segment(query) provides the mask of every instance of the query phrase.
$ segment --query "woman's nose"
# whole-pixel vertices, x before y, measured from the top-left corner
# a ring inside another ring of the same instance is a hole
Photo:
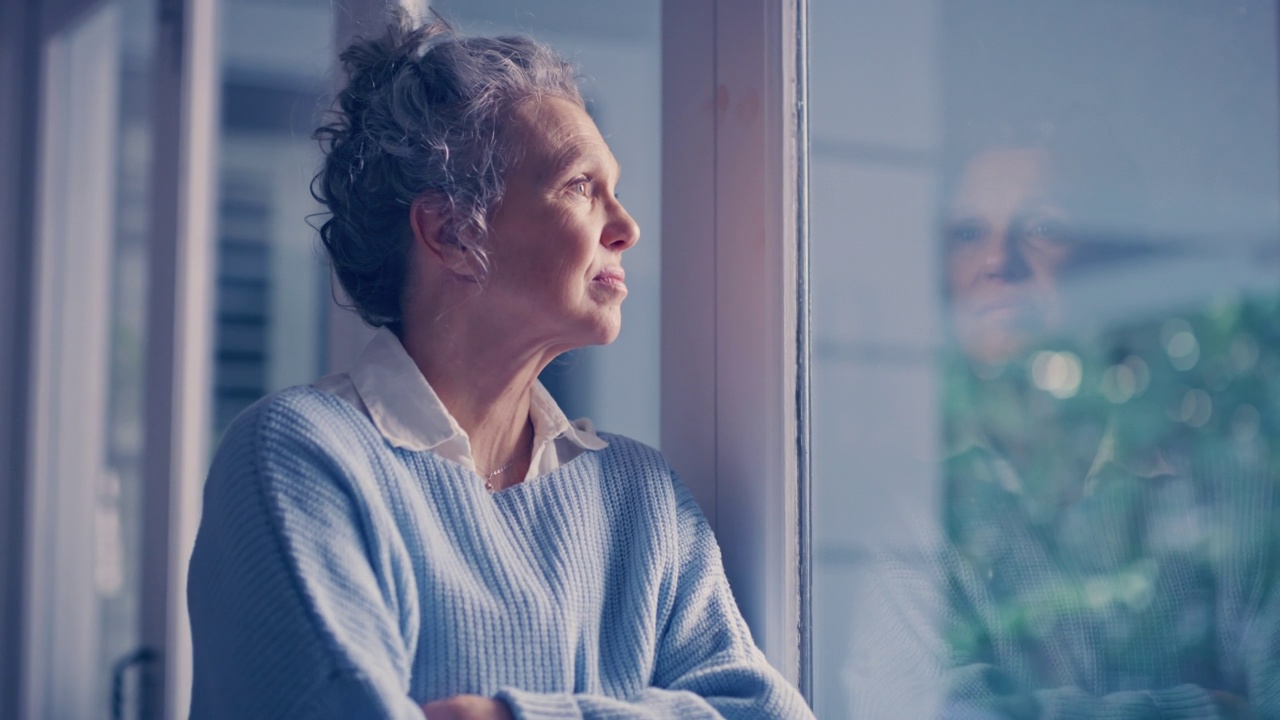
[[[991,233],[984,251],[982,271],[987,277],[1008,282],[1015,282],[1025,279],[1031,275],[1031,268],[1027,261],[1021,239],[1014,234],[1007,232]]]
[[[609,220],[606,224],[601,240],[602,244],[611,249],[620,252],[624,251],[635,245],[640,235],[640,229],[638,225],[618,200],[614,199],[611,204]]]

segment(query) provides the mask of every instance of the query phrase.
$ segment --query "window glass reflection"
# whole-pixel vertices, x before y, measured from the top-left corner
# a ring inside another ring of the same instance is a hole
[[[1280,515],[1274,447],[1280,374],[1280,176],[1275,7],[1258,1],[1205,4],[1066,2],[1027,4],[995,2],[813,5],[813,168],[816,710],[821,717],[1266,717],[1280,712]],[[923,58],[893,64],[889,39],[918,48]],[[823,27],[878,35],[863,48]]]

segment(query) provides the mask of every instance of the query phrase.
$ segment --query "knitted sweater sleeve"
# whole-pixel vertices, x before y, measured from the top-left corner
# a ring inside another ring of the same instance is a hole
[[[813,718],[803,699],[767,661],[755,645],[733,598],[723,570],[719,548],[711,530],[690,493],[675,480],[675,543],[677,550],[674,599],[659,635],[651,685],[631,698],[617,699],[596,695],[530,693],[508,687],[499,694],[519,720],[550,720],[554,718],[748,718],[753,720],[771,718]]]
[[[303,413],[285,403],[267,402],[250,410],[233,424],[220,446],[205,488],[202,518],[190,566],[188,593],[194,656],[191,718],[352,717],[422,718],[421,709],[407,696],[412,650],[402,638],[416,636],[416,627],[401,627],[418,613],[394,578],[407,571],[400,554],[359,520],[371,512],[342,479],[358,473],[336,454],[321,448],[343,445],[320,413]]]

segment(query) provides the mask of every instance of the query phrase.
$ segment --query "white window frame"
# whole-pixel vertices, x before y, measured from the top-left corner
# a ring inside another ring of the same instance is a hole
[[[50,33],[42,46],[42,140],[40,144],[40,196],[36,226],[32,408],[30,423],[28,582],[24,585],[29,595],[24,641],[28,649],[24,712],[40,717],[84,717],[102,709],[91,693],[98,673],[94,542],[96,494],[104,468],[109,347],[111,242],[115,203],[111,191],[117,155],[114,107],[118,97],[117,43],[121,32],[118,7],[76,8],[75,31]],[[77,198],[77,212],[67,212],[67,198]]]
[[[808,695],[807,522],[807,385],[803,374],[808,354],[804,295],[805,257],[805,125],[804,104],[805,0],[664,0],[663,10],[662,450],[696,496],[717,533],[727,573],[738,603],[769,661]]]
[[[203,484],[209,460],[215,300],[214,287],[218,125],[220,118],[218,31],[218,0],[158,0],[161,7],[155,78],[158,99],[154,125],[156,156],[169,161],[153,163],[148,298],[148,393],[146,404],[144,548],[141,637],[144,646],[161,650],[161,662],[144,677],[143,717],[181,718],[189,716],[192,664],[190,626],[186,600],[187,569],[199,522]]]

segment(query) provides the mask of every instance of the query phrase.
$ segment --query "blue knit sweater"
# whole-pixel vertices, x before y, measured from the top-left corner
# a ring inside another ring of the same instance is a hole
[[[757,650],[729,592],[715,539],[695,503],[655,450],[625,438],[610,435],[607,449],[582,454],[553,473],[490,495],[473,473],[430,452],[413,452],[390,447],[364,415],[332,395],[305,386],[285,391],[254,405],[230,427],[213,463],[205,490],[203,515],[190,568],[188,595],[194,650],[193,717],[421,718],[421,703],[462,693],[503,698],[517,718],[630,717],[812,717],[806,706]]]

